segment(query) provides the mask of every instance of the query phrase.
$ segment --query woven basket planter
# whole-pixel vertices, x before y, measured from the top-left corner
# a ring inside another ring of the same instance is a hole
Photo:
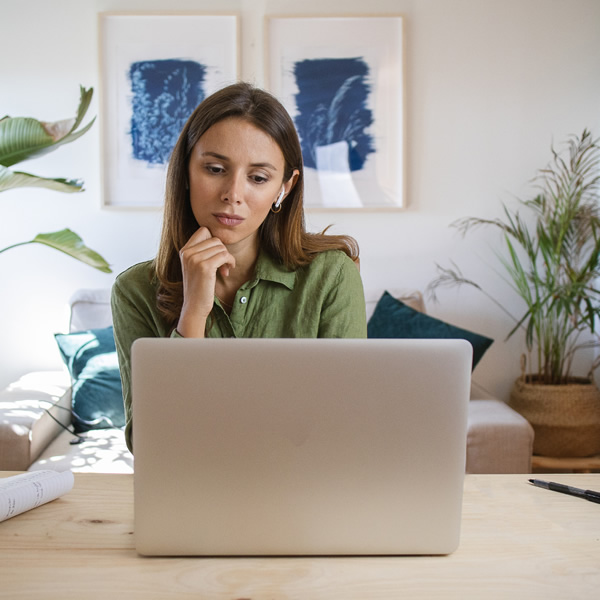
[[[513,386],[508,404],[528,420],[534,429],[535,435],[533,449],[535,455],[555,457],[585,457],[600,454],[600,392],[595,384],[583,379],[574,379],[571,383],[563,385],[546,385],[526,383],[520,377]]]

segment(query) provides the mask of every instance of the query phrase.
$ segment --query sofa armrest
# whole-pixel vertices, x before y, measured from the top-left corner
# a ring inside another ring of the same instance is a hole
[[[29,373],[0,392],[0,470],[17,471],[26,471],[51,441],[64,429],[56,421],[66,426],[71,423],[71,398],[70,379],[66,370]]]
[[[467,473],[485,473],[489,474],[506,473],[530,473],[534,434],[533,429],[527,420],[502,401],[490,399],[470,400],[468,412],[467,452],[466,469]]]
[[[70,300],[70,318],[69,331],[73,332],[97,328],[103,328],[112,324],[112,315],[110,305],[111,288],[102,288],[100,289],[80,289],[75,292]]]

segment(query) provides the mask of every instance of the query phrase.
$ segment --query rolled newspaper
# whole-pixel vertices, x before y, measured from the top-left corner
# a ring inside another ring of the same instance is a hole
[[[72,471],[59,472],[48,470],[30,472],[4,478],[0,478],[0,522],[54,500],[70,491],[73,487],[74,477]]]

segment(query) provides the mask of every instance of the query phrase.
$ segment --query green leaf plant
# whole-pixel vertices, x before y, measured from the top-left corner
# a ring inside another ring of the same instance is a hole
[[[25,160],[40,157],[67,143],[73,142],[86,133],[94,123],[95,118],[83,127],[79,128],[88,109],[93,95],[93,88],[87,89],[81,86],[79,107],[74,118],[53,122],[44,122],[28,117],[12,117],[6,116],[0,119],[0,192],[21,187],[39,187],[61,192],[72,193],[83,191],[83,181],[60,178],[46,178],[23,172],[11,170],[11,167]],[[96,252],[85,246],[82,239],[75,233],[67,228],[53,233],[38,234],[34,239],[16,244],[0,249],[0,253],[24,244],[39,243],[51,247],[103,272],[110,273],[111,269],[105,259]]]
[[[552,157],[550,164],[534,178],[537,194],[532,200],[519,200],[519,207],[513,211],[503,205],[504,219],[465,218],[452,224],[464,235],[474,228],[482,226],[495,228],[502,233],[503,251],[496,253],[508,282],[526,305],[525,313],[516,318],[490,294],[475,282],[465,277],[454,263],[451,269],[437,265],[438,277],[428,285],[428,293],[435,299],[435,289],[444,286],[470,285],[483,293],[516,322],[506,338],[524,329],[529,369],[528,381],[532,383],[560,385],[573,381],[573,358],[580,349],[600,347],[600,337],[596,329],[600,315],[600,198],[600,146],[587,129],[580,137],[571,135],[562,154],[551,147]],[[594,371],[600,364],[599,358],[592,362],[587,378],[591,380]]]

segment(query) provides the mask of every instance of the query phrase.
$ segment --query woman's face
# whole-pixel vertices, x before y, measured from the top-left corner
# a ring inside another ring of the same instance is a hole
[[[213,236],[218,238],[227,246],[256,241],[258,230],[282,190],[286,196],[292,188],[297,177],[297,171],[288,182],[283,182],[285,162],[281,149],[269,135],[244,119],[233,117],[218,122],[206,131],[192,149],[188,166],[189,185],[191,208],[198,224],[207,227]]]

